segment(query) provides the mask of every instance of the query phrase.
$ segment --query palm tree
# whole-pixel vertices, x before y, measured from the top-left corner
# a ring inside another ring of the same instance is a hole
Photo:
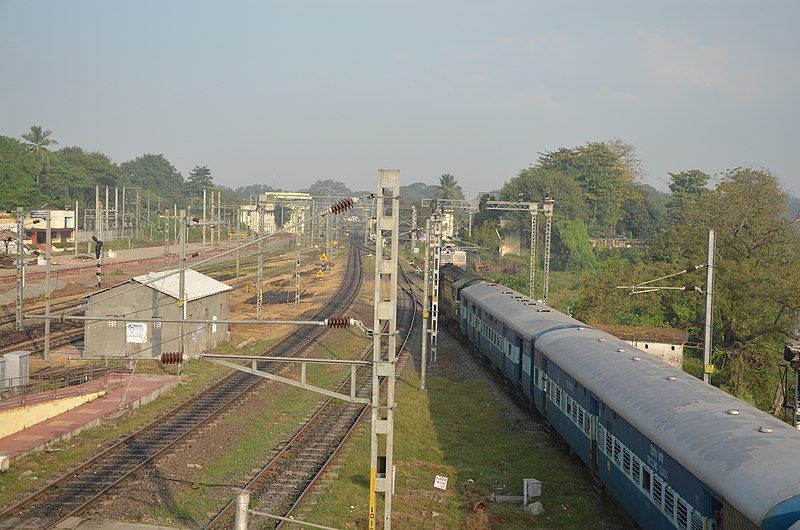
[[[27,142],[28,149],[36,156],[40,164],[40,170],[36,180],[38,185],[46,170],[50,152],[47,147],[51,145],[58,145],[58,142],[50,138],[52,131],[44,129],[38,125],[30,126],[30,132],[22,134],[21,138]]]
[[[439,190],[436,195],[436,198],[441,199],[458,199],[463,198],[463,193],[454,176],[450,174],[444,174],[440,176]]]

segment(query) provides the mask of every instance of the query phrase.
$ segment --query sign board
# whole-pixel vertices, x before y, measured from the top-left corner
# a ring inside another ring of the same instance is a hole
[[[147,323],[126,323],[126,342],[140,344],[147,342]]]
[[[434,488],[445,490],[447,489],[448,478],[443,476],[436,475],[434,483]]]
[[[33,218],[38,218],[45,219],[46,217],[46,210],[31,210],[30,213],[30,217]]]
[[[216,333],[217,331],[217,325],[216,323],[212,323],[211,328],[212,328],[211,331],[212,333]],[[214,321],[218,320],[216,315],[215,315],[213,316],[212,317],[213,322]]]

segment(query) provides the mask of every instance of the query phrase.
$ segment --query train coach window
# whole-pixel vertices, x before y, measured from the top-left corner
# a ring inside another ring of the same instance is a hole
[[[649,494],[651,490],[651,476],[650,472],[646,469],[642,469],[642,481],[641,485],[645,492]],[[660,505],[660,499],[661,495],[660,488],[660,484],[659,487],[658,498],[657,500]]]

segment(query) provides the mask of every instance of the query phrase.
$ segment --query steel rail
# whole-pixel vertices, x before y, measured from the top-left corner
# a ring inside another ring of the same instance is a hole
[[[346,407],[358,409],[351,411],[332,411],[335,399],[329,397],[278,452],[269,460],[243,488],[255,494],[267,476],[274,474],[278,468],[292,452],[301,453],[305,458],[314,451],[302,451],[304,443],[312,445],[316,442],[311,437],[315,429],[323,429],[330,424],[334,424],[346,414],[350,414],[353,418],[346,421],[346,429],[338,440],[332,440],[336,445],[316,449],[316,453],[324,455],[324,461],[318,464],[311,463],[312,474],[307,480],[300,476],[295,480],[302,488],[282,516],[289,517],[310,492],[360,424],[369,407],[365,405],[358,406],[350,404]],[[410,288],[411,284],[404,271],[402,274],[409,287],[401,286],[408,296],[411,302],[404,312],[406,329],[399,351],[403,352],[413,330],[417,312],[417,302]],[[206,526],[206,530],[229,526],[231,515],[235,506],[235,499],[231,499]],[[336,390],[340,391],[351,384],[351,376],[347,375]],[[359,389],[359,394],[369,389],[370,379],[365,379]],[[369,345],[362,354],[362,359],[367,359],[371,354],[373,346]],[[399,374],[402,370],[409,355],[401,356]],[[284,522],[280,522],[277,527],[281,528]]]
[[[51,528],[68,517],[80,513],[105,493],[198,428],[214,418],[235,400],[261,381],[259,377],[233,372],[199,394],[179,405],[172,410],[135,431],[70,472],[65,474],[3,512],[1,518],[6,519],[35,509],[38,502],[44,505],[44,512],[51,516],[52,509],[48,510],[47,496],[63,486],[69,499],[83,495],[84,500],[54,502],[49,503],[68,506],[50,517],[40,518],[44,528]],[[360,289],[363,278],[360,263],[360,249],[353,244],[345,277],[330,304],[318,311],[317,315],[341,311],[352,303]],[[327,328],[305,328],[309,333],[296,333],[288,336],[265,352],[285,350],[285,357],[297,355],[318,339]],[[152,433],[157,436],[156,441],[176,431],[178,435],[147,455],[147,444],[137,447],[137,441]],[[82,492],[80,480],[76,480],[77,487],[69,488],[70,480],[90,471],[96,465],[104,475],[86,477]],[[111,483],[101,483],[100,479],[124,466],[133,466],[123,470],[120,476],[111,478]],[[283,363],[269,361],[267,370],[277,370]],[[132,453],[137,462],[125,462],[125,451]],[[114,457],[117,452],[123,453],[121,461],[115,462]],[[85,493],[88,486],[94,486],[96,490]],[[107,457],[109,461],[105,469],[102,464]]]

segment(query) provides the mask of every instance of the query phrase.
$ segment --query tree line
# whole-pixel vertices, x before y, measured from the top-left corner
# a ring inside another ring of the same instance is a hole
[[[696,291],[669,291],[632,295],[616,286],[635,284],[706,263],[708,230],[715,229],[717,242],[713,348],[714,382],[722,388],[767,410],[777,408],[776,390],[784,343],[797,336],[800,325],[800,237],[797,200],[783,190],[777,177],[765,168],[737,167],[714,176],[695,168],[669,174],[669,193],[660,192],[642,183],[640,166],[633,147],[616,140],[608,142],[594,142],[541,154],[537,162],[506,181],[497,195],[504,200],[540,201],[549,196],[555,200],[552,268],[577,279],[572,314],[590,324],[606,323],[670,327],[688,330],[691,342],[702,343],[705,298]],[[497,212],[481,213],[473,239],[474,244],[496,248]],[[592,238],[622,237],[642,240],[628,248],[613,249],[590,245]],[[702,290],[705,280],[704,269],[674,279],[671,285],[692,285]],[[512,228],[528,235],[529,216],[522,214],[512,219]],[[689,353],[689,363],[699,372],[703,365]]]

